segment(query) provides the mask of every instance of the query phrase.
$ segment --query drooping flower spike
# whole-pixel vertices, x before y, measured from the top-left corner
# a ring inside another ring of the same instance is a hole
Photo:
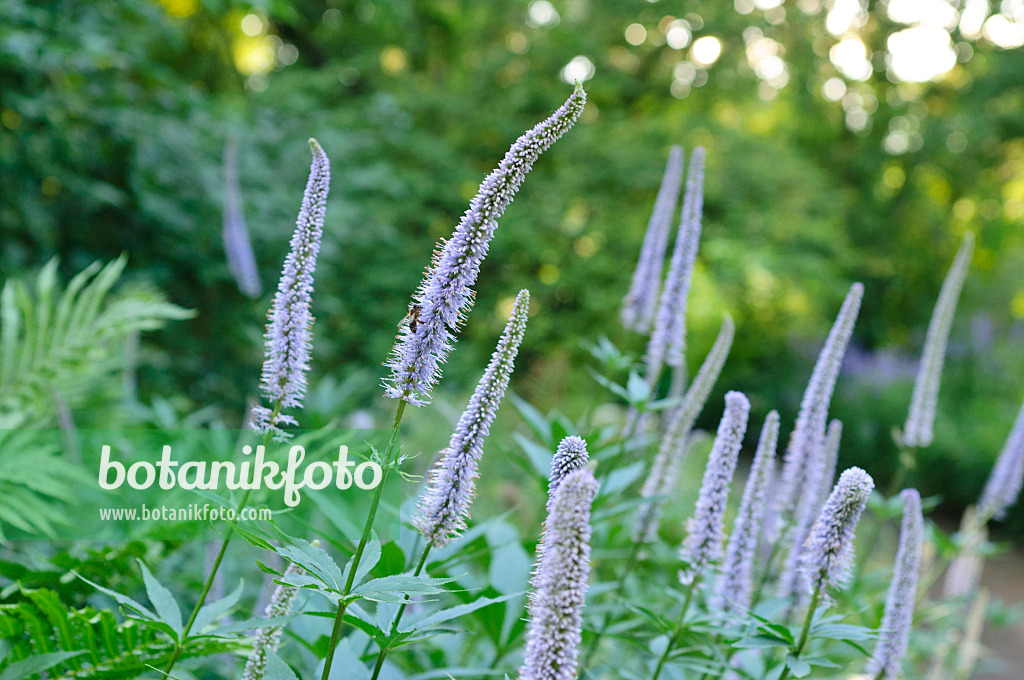
[[[295,417],[282,413],[283,409],[301,408],[307,387],[307,376],[310,366],[312,325],[314,320],[310,309],[313,290],[313,278],[322,235],[330,178],[329,162],[321,146],[314,140],[309,139],[313,159],[299,214],[268,319],[265,341],[266,348],[260,387],[271,407],[257,406],[252,409],[251,424],[254,429],[281,435],[280,425],[296,425]]]
[[[582,610],[589,585],[591,528],[590,523],[591,506],[599,485],[590,469],[582,469],[569,474],[557,488],[545,526],[545,549],[532,581],[536,585],[529,602],[529,623],[524,661],[519,673],[520,680],[576,680],[577,660],[582,628]]]
[[[528,290],[522,290],[517,296],[510,317],[489,363],[455,429],[449,443],[431,474],[429,484],[422,496],[413,523],[431,546],[442,547],[448,544],[465,529],[471,503],[474,495],[479,461],[483,452],[483,445],[508,385],[520,344],[524,335],[528,317],[529,295]]]
[[[725,410],[707,463],[694,514],[687,524],[688,534],[680,552],[680,558],[685,564],[679,576],[684,583],[692,583],[706,567],[720,558],[723,544],[724,518],[731,484],[747,425],[750,407],[748,399],[741,392],[731,391],[725,395]]]
[[[848,293],[818,358],[803,396],[795,427],[791,435],[783,461],[779,482],[775,491],[776,499],[777,533],[791,517],[806,481],[805,477],[809,458],[824,432],[830,403],[863,296],[863,284],[854,283]]]
[[[849,569],[854,553],[854,532],[874,486],[873,478],[860,468],[852,467],[843,472],[823,508],[805,544],[801,562],[801,572],[808,591],[843,585],[849,577]]]
[[[662,180],[642,244],[637,266],[634,272],[629,291],[623,302],[620,318],[625,328],[645,334],[650,328],[657,308],[662,276],[662,271],[672,219],[680,191],[683,169],[683,149],[678,146],[671,146]]]
[[[1003,520],[1007,510],[1017,503],[1024,480],[1024,403],[1022,405],[1009,436],[991,472],[978,504],[978,512],[983,524],[990,519]]]
[[[283,627],[279,625],[257,629],[253,646],[242,675],[242,680],[264,680],[270,655],[276,651],[280,644],[282,635]],[[264,618],[274,618],[287,615],[296,596],[298,588],[294,586],[279,583],[273,592],[270,600],[265,608]],[[294,563],[290,563],[284,574],[286,580],[289,576],[304,575],[306,570]]]
[[[915,489],[907,489],[900,493],[904,504],[899,544],[894,567],[894,573],[888,592],[880,630],[881,636],[866,669],[867,673],[873,676],[884,670],[885,680],[896,680],[901,676],[902,661],[907,651],[912,622],[923,547],[923,520],[920,495]]]
[[[925,447],[931,445],[933,438],[933,429],[948,339],[959,297],[968,273],[974,246],[974,233],[967,232],[942,285],[928,328],[907,419],[902,432],[903,444],[912,447]]]
[[[727,546],[721,574],[715,583],[715,591],[725,609],[743,610],[750,606],[753,590],[754,560],[767,507],[767,495],[774,466],[780,422],[778,411],[771,411],[767,416],[761,430],[759,442],[745,487],[741,503]]]
[[[440,378],[441,368],[452,348],[458,330],[472,302],[473,287],[497,225],[496,220],[502,215],[540,154],[554,144],[577,120],[585,105],[586,95],[579,83],[565,103],[548,118],[523,135],[514,143],[497,168],[486,177],[452,236],[438,251],[422,282],[414,293],[410,309],[387,364],[391,372],[385,383],[387,396],[418,405],[429,403],[432,389]]]

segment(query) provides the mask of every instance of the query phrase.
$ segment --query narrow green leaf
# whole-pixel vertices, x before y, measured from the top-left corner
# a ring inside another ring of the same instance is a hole
[[[35,655],[14,663],[7,667],[0,675],[0,680],[23,680],[50,668],[70,658],[83,654],[85,650],[78,651],[56,652]]]
[[[160,619],[169,625],[179,638],[183,630],[183,625],[180,609],[171,592],[154,577],[141,559],[137,559],[142,571],[147,594]]]

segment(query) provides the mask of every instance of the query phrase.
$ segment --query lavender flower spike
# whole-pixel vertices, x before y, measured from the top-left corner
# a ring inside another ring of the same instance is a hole
[[[778,411],[770,411],[765,420],[749,476],[745,485],[741,503],[726,550],[721,576],[716,580],[715,589],[725,608],[733,610],[744,610],[750,606],[753,589],[754,558],[758,544],[759,534],[767,508],[766,499],[774,465],[780,421]]]
[[[653,385],[657,380],[664,363],[674,366],[684,366],[687,302],[701,234],[701,215],[703,208],[703,191],[705,154],[703,147],[696,147],[692,154],[678,232],[660,301],[654,327],[645,356],[645,371],[648,382]]]
[[[223,238],[226,257],[231,272],[241,292],[251,298],[259,298],[262,294],[263,290],[244,216],[241,191],[238,176],[238,144],[232,135],[225,144],[223,154]]]
[[[791,520],[791,515],[797,504],[801,489],[806,481],[805,476],[809,457],[825,429],[830,402],[863,297],[863,285],[855,282],[850,289],[818,358],[803,396],[796,423],[788,444],[777,489],[776,504],[777,521],[776,536],[784,523]]]
[[[978,504],[978,512],[984,524],[990,517],[999,520],[1004,519],[1008,509],[1017,502],[1024,480],[1024,404],[1022,404],[1014,425],[991,473]]]
[[[309,139],[313,159],[299,214],[273,303],[268,315],[269,319],[265,336],[266,354],[260,386],[273,408],[258,406],[252,409],[252,425],[256,430],[278,432],[281,424],[297,424],[293,417],[280,413],[281,409],[301,407],[307,386],[306,375],[310,367],[311,333],[314,320],[310,310],[313,287],[313,278],[322,235],[330,177],[329,162],[323,150],[315,140]]]
[[[650,327],[656,311],[661,280],[661,274],[672,218],[680,190],[683,166],[683,149],[678,146],[671,146],[662,181],[656,199],[653,211],[647,226],[637,266],[634,272],[629,292],[623,301],[620,318],[625,328],[639,332],[646,332]]]
[[[582,627],[581,610],[585,602],[590,570],[591,506],[599,485],[589,468],[570,473],[557,488],[545,527],[545,550],[533,579],[535,589],[530,598],[529,611],[530,617],[524,661],[519,673],[519,680],[574,680],[577,676],[577,659]]]
[[[420,500],[417,514],[412,521],[431,546],[440,547],[447,545],[465,528],[478,474],[478,464],[483,452],[483,445],[492,424],[514,368],[514,361],[525,332],[529,305],[529,292],[522,289],[517,297],[507,324],[489,363],[456,427],[448,445],[431,474],[429,485]]]
[[[641,489],[641,495],[648,500],[670,493],[675,487],[680,467],[687,451],[689,436],[695,422],[702,410],[721,372],[731,347],[736,328],[730,316],[725,315],[717,338],[685,395],[683,404],[671,414],[669,423],[647,477]],[[641,506],[637,516],[633,537],[637,541],[648,542],[655,539],[660,517],[660,502],[652,500]]]
[[[874,486],[873,478],[860,468],[853,467],[844,471],[825,504],[805,544],[801,562],[801,571],[809,591],[842,585],[848,578],[850,565],[854,552],[853,542],[855,529]]]
[[[902,661],[907,651],[914,610],[917,586],[921,564],[923,537],[923,520],[920,495],[915,489],[905,489],[901,494],[904,506],[899,546],[895,560],[894,574],[888,592],[880,631],[881,636],[866,670],[869,675],[875,675],[884,670],[885,680],[897,680],[901,674]]]
[[[496,169],[486,177],[452,236],[436,254],[431,266],[414,294],[410,310],[387,364],[392,374],[385,380],[386,396],[401,399],[413,405],[423,405],[429,402],[431,390],[440,378],[441,368],[452,348],[456,332],[464,319],[473,298],[472,286],[476,281],[481,263],[487,252],[499,218],[510,203],[540,154],[554,144],[577,120],[585,105],[586,94],[577,82],[574,92],[556,112],[520,137],[512,146]]]
[[[931,445],[933,438],[933,427],[948,339],[959,297],[965,281],[972,257],[974,244],[974,233],[967,232],[943,283],[929,324],[906,423],[902,432],[903,444],[912,447],[925,447]]]
[[[282,625],[257,629],[252,650],[248,659],[241,680],[263,680],[266,671],[269,655],[276,651],[280,643],[282,635]],[[270,618],[288,615],[297,592],[297,587],[279,583],[273,592],[272,596],[264,611],[264,618]],[[284,574],[285,581],[290,576],[299,576],[305,574],[305,570],[294,563],[290,563]]]
[[[578,436],[572,435],[562,439],[552,460],[550,472],[548,492],[549,496],[548,507],[549,512],[557,488],[568,475],[575,471],[586,467],[589,461],[589,456],[585,440]]]
[[[680,552],[680,559],[686,563],[680,577],[684,583],[692,583],[705,567],[719,558],[722,550],[724,517],[731,484],[747,425],[750,407],[748,399],[741,392],[731,391],[725,395],[725,410],[719,425],[717,435],[708,460],[694,514],[688,522],[688,533]]]

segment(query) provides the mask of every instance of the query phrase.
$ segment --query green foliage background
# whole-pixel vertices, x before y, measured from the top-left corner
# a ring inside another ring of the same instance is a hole
[[[878,102],[867,129],[854,133],[844,123],[844,109],[820,96],[823,81],[834,76],[822,16],[786,4],[786,20],[773,26],[761,11],[742,16],[728,3],[631,0],[556,0],[557,26],[530,27],[527,1],[346,1],[110,0],[99,2],[0,0],[0,279],[27,277],[56,255],[64,281],[93,262],[128,254],[127,277],[158,288],[197,316],[144,336],[139,367],[140,400],[180,414],[210,408],[223,423],[237,425],[261,365],[261,322],[284,255],[308,165],[307,137],[316,136],[332,159],[334,175],[314,305],[317,316],[311,419],[327,419],[377,397],[380,367],[434,242],[448,235],[478,184],[515,137],[557,106],[570,91],[558,73],[577,54],[595,63],[588,110],[579,126],[542,159],[504,218],[481,275],[476,306],[446,373],[445,392],[457,409],[491,350],[509,300],[521,286],[533,292],[533,315],[513,387],[541,409],[578,413],[598,388],[582,369],[590,361],[579,343],[605,334],[638,352],[641,339],[627,336],[616,321],[669,145],[705,145],[709,155],[705,231],[691,305],[691,366],[704,354],[725,310],[737,318],[737,340],[718,390],[741,389],[752,397],[755,421],[776,406],[791,423],[815,355],[849,282],[863,280],[868,291],[855,334],[859,358],[842,379],[834,413],[847,423],[842,464],[863,464],[881,479],[895,466],[891,429],[903,423],[917,351],[941,280],[965,229],[978,231],[978,249],[953,331],[935,444],[921,455],[915,479],[925,494],[942,493],[951,512],[974,500],[1022,399],[1024,152],[1024,52],[967,40],[971,55],[938,83],[896,85],[883,70],[849,89]],[[226,266],[221,237],[221,151],[230,136],[240,141],[240,188],[266,295],[253,301],[240,294]],[[670,93],[673,68],[687,53],[650,42],[631,47],[622,31],[636,21],[655,36],[664,16],[688,17],[697,35],[717,35],[724,50],[705,83],[679,100]],[[752,25],[783,44],[791,81],[769,102],[758,97],[758,79],[744,58],[742,32]],[[881,3],[873,2],[864,38],[878,51],[893,28]],[[917,144],[898,156],[883,150],[888,130],[909,121]],[[269,45],[274,64],[267,73],[244,74],[245,53]],[[260,36],[245,36],[239,22],[250,12],[264,19]],[[1018,537],[1024,529],[1024,511],[1008,522]]]

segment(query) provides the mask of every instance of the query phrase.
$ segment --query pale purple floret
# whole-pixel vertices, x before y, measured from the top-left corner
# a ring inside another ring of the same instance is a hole
[[[766,500],[774,466],[780,421],[778,411],[771,411],[767,416],[761,430],[759,441],[740,505],[727,546],[721,574],[715,583],[716,593],[725,608],[737,611],[744,610],[750,606],[753,590],[754,557],[757,551],[760,532],[768,505]]]
[[[741,392],[731,391],[725,395],[725,408],[705,470],[694,514],[687,523],[688,533],[680,552],[680,559],[685,563],[679,577],[683,583],[690,583],[702,573],[704,568],[721,558],[724,534],[724,518],[731,484],[747,425],[750,407],[748,399]]]
[[[893,577],[889,587],[880,629],[880,638],[865,671],[873,676],[884,670],[883,679],[896,680],[901,676],[902,661],[907,651],[913,616],[922,555],[923,537],[923,520],[920,495],[915,489],[906,489],[900,493],[904,505],[899,545],[895,561]]]
[[[696,147],[692,153],[678,231],[668,271],[660,298],[654,326],[645,357],[645,372],[648,382],[653,385],[657,381],[663,365],[682,366],[685,360],[686,322],[687,302],[701,234],[701,216],[703,208],[703,192],[705,153],[703,147]]]
[[[475,481],[478,476],[478,464],[483,452],[483,445],[508,385],[520,344],[524,335],[528,316],[529,292],[522,289],[517,297],[507,324],[489,363],[455,429],[448,445],[431,474],[429,485],[420,500],[417,514],[412,521],[431,546],[440,547],[447,545],[464,530],[475,491]]]
[[[263,290],[253,250],[245,222],[240,185],[238,175],[238,153],[237,144],[232,137],[225,144],[223,155],[223,239],[226,257],[231,272],[241,292],[251,298],[261,297]]]
[[[521,184],[539,156],[573,126],[585,106],[586,95],[578,83],[573,93],[555,113],[523,135],[514,143],[497,168],[486,177],[452,236],[437,252],[425,277],[413,295],[409,323],[404,323],[387,364],[392,374],[385,380],[386,395],[418,406],[429,403],[431,390],[440,378],[441,368],[452,348],[456,332],[465,318],[473,298],[473,287],[497,225],[496,221],[512,201]]]
[[[277,650],[280,644],[283,630],[283,626],[271,626],[258,629],[255,635],[253,646],[242,675],[242,680],[264,680],[269,655]],[[264,611],[264,618],[274,618],[287,615],[296,596],[298,587],[278,583]],[[284,574],[285,579],[291,576],[300,576],[306,573],[303,568],[294,563],[290,563]]]
[[[294,418],[281,413],[281,409],[300,408],[307,389],[307,374],[310,367],[312,325],[314,320],[310,310],[313,287],[313,278],[322,235],[330,177],[329,161],[318,143],[311,138],[310,143],[313,159],[299,214],[273,303],[268,315],[268,323],[265,336],[266,352],[260,387],[272,407],[257,406],[252,409],[252,425],[254,429],[279,433],[280,425],[295,424]]]
[[[804,582],[809,592],[842,585],[847,581],[854,552],[854,535],[856,526],[866,506],[867,501],[874,487],[873,479],[863,469],[852,467],[843,472],[827,500],[804,545],[801,562],[801,571]]]
[[[624,326],[628,329],[643,333],[650,329],[657,308],[659,292],[661,287],[661,274],[667,247],[671,223],[680,192],[683,168],[683,149],[678,146],[671,146],[664,173],[642,244],[637,266],[634,272],[629,291],[623,302],[620,318]]]
[[[978,511],[983,523],[992,518],[999,520],[1004,519],[1009,508],[1016,504],[1024,481],[1024,405],[1023,403],[1010,434],[991,472],[978,504]]]
[[[519,673],[520,680],[574,680],[577,676],[577,661],[582,628],[582,610],[587,592],[590,569],[591,506],[599,485],[589,468],[570,473],[557,488],[545,526],[545,550],[532,580],[535,588],[530,597],[527,639],[523,664]]]
[[[777,525],[772,532],[775,539],[786,523],[794,520],[792,515],[805,484],[809,457],[825,429],[830,403],[863,296],[863,285],[855,282],[850,289],[818,358],[802,399],[796,423],[787,447],[779,480],[775,490]]]

